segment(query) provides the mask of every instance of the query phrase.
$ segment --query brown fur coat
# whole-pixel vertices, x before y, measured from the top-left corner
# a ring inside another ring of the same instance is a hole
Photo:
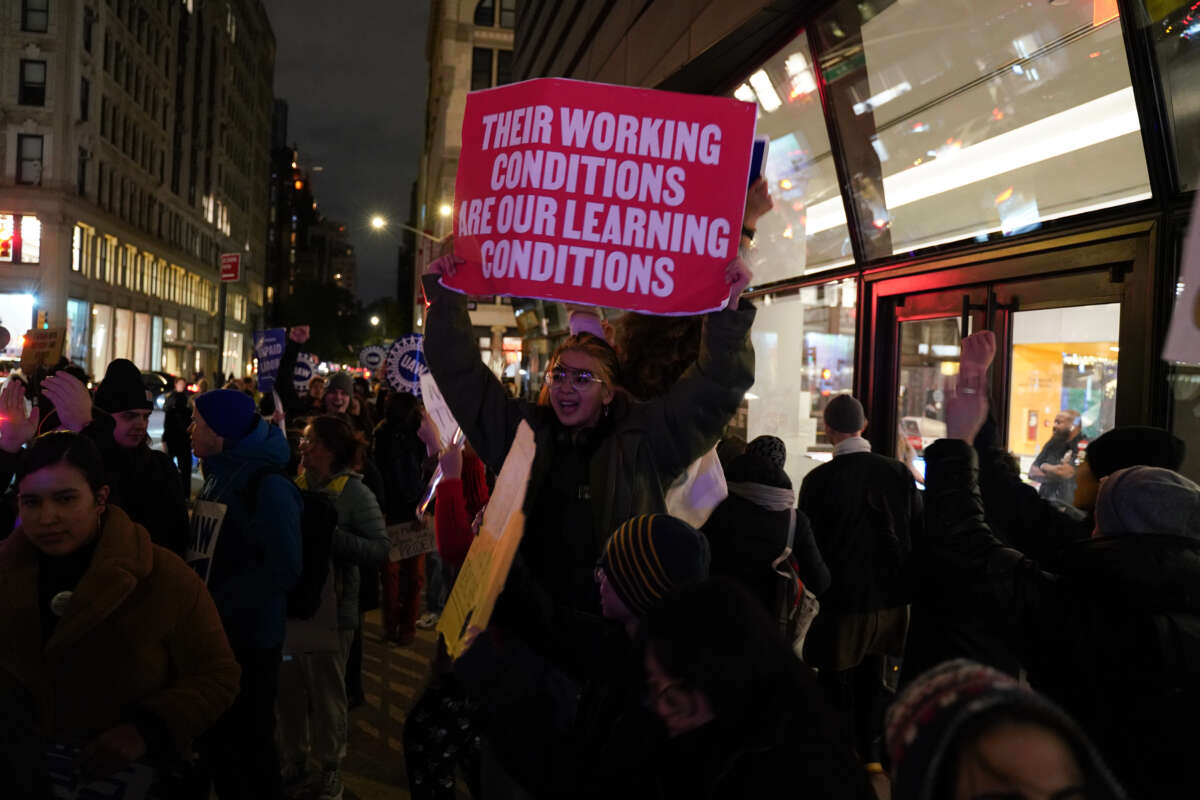
[[[0,548],[0,667],[15,676],[35,697],[42,734],[59,738],[91,738],[144,712],[157,717],[171,734],[172,742],[160,744],[180,749],[212,725],[232,703],[238,690],[240,672],[209,593],[196,573],[172,552],[152,544],[148,533],[118,508],[110,505],[94,557],[51,636],[43,646],[38,597],[39,553],[19,527]]]

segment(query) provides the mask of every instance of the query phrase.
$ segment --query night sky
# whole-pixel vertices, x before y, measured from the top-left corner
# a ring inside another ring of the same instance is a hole
[[[358,255],[359,295],[365,302],[395,294],[395,273],[399,232],[374,234],[366,223],[374,212],[396,221],[407,221],[411,184],[417,179],[423,138],[428,68],[425,59],[429,0],[263,0],[276,36],[275,95],[289,104],[288,141],[299,146],[302,166],[310,169],[319,209],[327,217],[346,222]],[[311,172],[313,166],[324,166],[321,172]]]

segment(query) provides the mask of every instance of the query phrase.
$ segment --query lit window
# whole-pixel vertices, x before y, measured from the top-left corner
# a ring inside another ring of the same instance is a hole
[[[20,224],[20,232],[21,248],[20,259],[22,263],[38,263],[40,259],[40,246],[41,224],[36,216],[22,216]]]
[[[18,164],[17,179],[18,183],[30,185],[40,185],[42,176],[43,137],[39,135],[18,135]]]
[[[13,255],[15,244],[14,237],[15,231],[14,216],[0,213],[0,262],[11,262],[13,259]]]

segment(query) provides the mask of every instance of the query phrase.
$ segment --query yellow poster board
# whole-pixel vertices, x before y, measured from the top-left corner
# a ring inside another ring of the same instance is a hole
[[[65,338],[65,328],[55,328],[51,329],[31,329],[26,332],[21,358],[21,364],[22,372],[29,377],[38,367],[51,368],[57,364],[63,353]]]
[[[536,449],[533,430],[522,420],[504,463],[485,511],[479,534],[472,543],[447,602],[437,628],[445,641],[448,653],[456,659],[466,651],[477,632],[487,628],[497,598],[505,584],[524,531],[525,517],[523,511],[526,490]]]

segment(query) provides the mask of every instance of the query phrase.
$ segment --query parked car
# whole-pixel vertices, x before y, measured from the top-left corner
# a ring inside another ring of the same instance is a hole
[[[144,385],[154,399],[155,407],[160,410],[164,407],[167,394],[174,390],[176,376],[161,371],[142,371],[142,377]]]
[[[901,430],[906,439],[916,452],[918,456],[923,457],[925,447],[946,435],[946,424],[941,421],[925,417],[906,416],[901,419]]]

